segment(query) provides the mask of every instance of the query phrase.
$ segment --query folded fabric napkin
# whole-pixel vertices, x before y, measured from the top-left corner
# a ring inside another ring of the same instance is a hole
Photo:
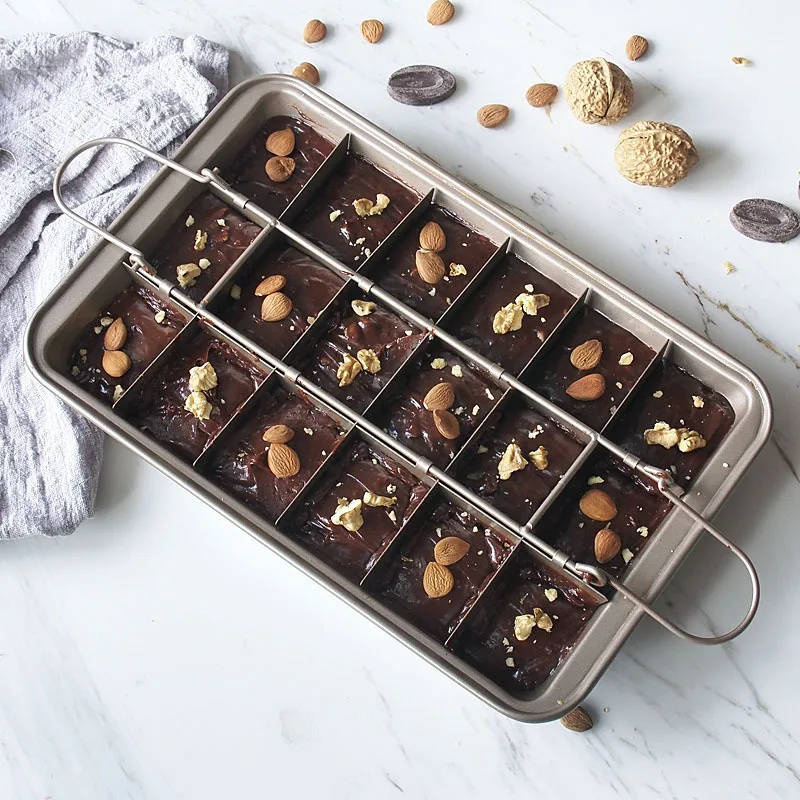
[[[51,195],[52,177],[62,157],[83,141],[103,136],[124,136],[167,154],[175,149],[192,126],[199,122],[227,89],[228,53],[223,47],[195,36],[184,39],[164,36],[131,45],[89,32],[63,36],[33,35],[14,41],[0,40],[0,317],[0,498],[0,540],[34,534],[59,535],[71,533],[93,510],[102,453],[102,433],[38,384],[23,365],[23,336],[25,323],[38,304],[95,241],[96,237],[59,213]],[[81,214],[104,227],[114,220],[158,166],[123,147],[104,147],[81,155],[65,177],[65,200]]]

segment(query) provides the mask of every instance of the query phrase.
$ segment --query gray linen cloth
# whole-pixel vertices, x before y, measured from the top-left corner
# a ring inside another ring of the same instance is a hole
[[[228,88],[228,53],[223,47],[195,36],[185,39],[163,36],[132,45],[90,32],[63,36],[33,35],[14,41],[0,40],[0,321],[0,540],[35,534],[60,535],[71,533],[93,510],[102,455],[102,433],[40,386],[23,363],[23,334],[26,321],[48,292],[94,242],[97,237],[59,213],[50,192],[55,169],[65,154],[84,141],[103,136],[129,137],[157,151],[172,152]],[[105,227],[117,216],[158,166],[123,147],[107,147],[87,152],[74,163],[65,180],[65,200],[82,215]]]

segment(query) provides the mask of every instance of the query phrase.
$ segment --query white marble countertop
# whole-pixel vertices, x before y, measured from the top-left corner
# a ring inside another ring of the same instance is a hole
[[[159,33],[199,33],[237,50],[235,76],[289,70],[300,60],[313,60],[324,74],[321,87],[455,173],[491,193],[560,241],[740,358],[766,380],[776,404],[776,433],[717,520],[752,555],[763,579],[763,606],[751,629],[732,645],[708,649],[680,643],[652,624],[642,624],[585,704],[598,720],[594,732],[580,737],[556,725],[526,726],[499,716],[117,444],[107,445],[96,516],[67,539],[5,542],[0,557],[0,798],[18,799],[325,797],[483,797],[784,798],[800,796],[800,697],[795,684],[800,645],[792,620],[800,599],[796,565],[800,550],[800,427],[796,424],[800,367],[800,239],[781,246],[756,243],[734,233],[727,220],[730,207],[745,196],[768,196],[798,208],[797,40],[800,6],[780,0],[677,0],[661,5],[635,0],[459,3],[458,19],[441,29],[425,24],[426,0],[374,0],[369,3],[182,0],[8,0],[0,5],[0,30],[7,39],[33,31],[97,30],[132,41]],[[628,185],[614,171],[611,151],[619,129],[579,125],[560,98],[550,114],[525,105],[524,90],[538,79],[560,83],[572,62],[599,54],[626,65],[638,95],[629,120],[658,119],[680,124],[694,136],[702,158],[691,178],[669,191]],[[742,609],[743,575],[710,544],[699,548],[662,597],[661,605],[700,628],[732,621]],[[399,106],[385,95],[385,78],[394,68],[417,62],[439,63],[457,74],[461,89],[447,104],[425,110]],[[490,101],[510,104],[513,116],[503,129],[487,131],[475,124],[475,109]],[[369,47],[356,32],[361,16],[380,17],[388,27],[384,43]],[[624,42],[634,32],[652,40],[651,54],[635,65],[624,62]],[[311,50],[299,36],[305,20],[322,16],[332,32]],[[735,66],[731,56],[746,56],[751,66]]]

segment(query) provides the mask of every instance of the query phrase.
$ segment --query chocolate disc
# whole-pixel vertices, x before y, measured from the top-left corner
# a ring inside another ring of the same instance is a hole
[[[428,65],[414,65],[399,69],[390,76],[387,86],[388,93],[393,99],[404,104],[419,106],[436,104],[446,99],[452,95],[456,87],[455,77],[449,72],[439,67]]]
[[[785,242],[797,236],[800,231],[800,217],[790,208],[776,201],[765,199],[754,198],[741,201],[734,206],[730,214],[730,222],[736,230],[749,238],[766,242]]]

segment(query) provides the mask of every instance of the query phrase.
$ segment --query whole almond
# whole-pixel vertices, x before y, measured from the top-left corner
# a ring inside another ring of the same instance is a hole
[[[264,297],[261,308],[261,317],[264,322],[275,322],[283,320],[291,313],[293,306],[291,299],[281,292],[274,292]]]
[[[590,339],[575,347],[570,354],[570,363],[577,369],[583,371],[592,369],[597,366],[601,359],[603,351],[602,343],[596,339]]]
[[[116,318],[110,326],[106,330],[103,341],[103,345],[106,350],[111,351],[120,350],[124,345],[128,336],[128,331],[122,318]]]
[[[639,35],[635,35],[630,37],[626,44],[626,55],[629,60],[636,61],[642,57],[647,53],[649,47],[649,43],[647,39]]]
[[[592,373],[576,380],[567,387],[566,394],[576,400],[590,402],[599,399],[605,393],[606,383],[604,376],[598,373]]]
[[[424,407],[429,411],[450,409],[453,405],[455,401],[455,396],[452,384],[448,382],[441,382],[432,387],[426,394],[423,401]]]
[[[283,424],[276,424],[266,429],[262,436],[263,441],[273,444],[286,444],[293,438],[294,434],[293,429]]]
[[[531,106],[538,107],[544,107],[552,104],[558,93],[558,86],[547,83],[538,83],[531,86],[526,93],[526,100]]]
[[[509,108],[501,104],[488,104],[480,108],[477,113],[477,120],[483,127],[490,128],[494,128],[502,124],[507,118],[509,114]]]
[[[598,521],[607,522],[613,519],[617,513],[617,508],[613,499],[604,491],[599,489],[594,488],[588,490],[581,498],[579,502],[579,508],[583,514],[593,520]]]
[[[444,250],[446,246],[446,236],[441,226],[437,223],[433,221],[429,221],[422,228],[419,235],[419,244],[422,249],[436,252],[440,252]]]
[[[447,567],[435,562],[429,562],[427,565],[423,575],[423,588],[426,594],[432,598],[440,598],[445,596],[450,593],[454,585],[454,578],[452,573]]]
[[[277,478],[284,478],[296,476],[300,470],[300,462],[296,452],[286,444],[278,443],[271,444],[267,453],[267,463],[270,470]]]
[[[131,368],[131,361],[128,355],[122,350],[108,350],[103,353],[102,362],[102,368],[108,375],[114,378],[122,377]]]
[[[445,274],[445,266],[443,260],[436,252],[421,249],[416,252],[415,259],[416,267],[419,275],[423,281],[429,284],[436,284],[441,281]]]
[[[362,37],[369,43],[377,43],[382,39],[384,32],[384,27],[382,22],[376,19],[363,20],[360,26]]]
[[[274,156],[266,162],[265,169],[267,176],[273,181],[277,183],[282,183],[288,180],[293,174],[296,165],[294,159],[287,157]]]
[[[434,558],[437,563],[444,566],[449,566],[458,562],[470,551],[470,544],[459,537],[449,536],[441,539],[437,542],[434,548]]]
[[[427,15],[427,22],[433,25],[441,25],[450,21],[453,17],[455,13],[455,8],[450,0],[436,0],[429,8]]]
[[[254,291],[255,296],[265,296],[280,291],[286,284],[286,280],[284,276],[279,274],[267,276],[258,285]]]
[[[434,424],[442,437],[448,440],[453,440],[458,438],[460,434],[460,425],[457,418],[448,410],[444,409],[437,409],[433,411]]]
[[[319,72],[315,66],[308,62],[303,62],[293,69],[292,74],[296,77],[301,79],[313,85],[319,84],[320,80],[320,76]]]
[[[317,19],[312,19],[304,26],[303,36],[305,43],[313,44],[321,41],[327,36],[327,27],[323,22]]]
[[[596,560],[601,564],[607,563],[617,556],[621,549],[621,540],[617,533],[609,528],[603,528],[596,534],[594,542],[594,551]]]
[[[593,722],[591,716],[581,707],[579,706],[560,719],[561,724],[568,730],[581,733],[590,730],[593,726]]]
[[[268,136],[266,142],[266,150],[276,156],[284,157],[289,155],[294,151],[296,143],[296,139],[294,131],[291,128],[275,131]]]

